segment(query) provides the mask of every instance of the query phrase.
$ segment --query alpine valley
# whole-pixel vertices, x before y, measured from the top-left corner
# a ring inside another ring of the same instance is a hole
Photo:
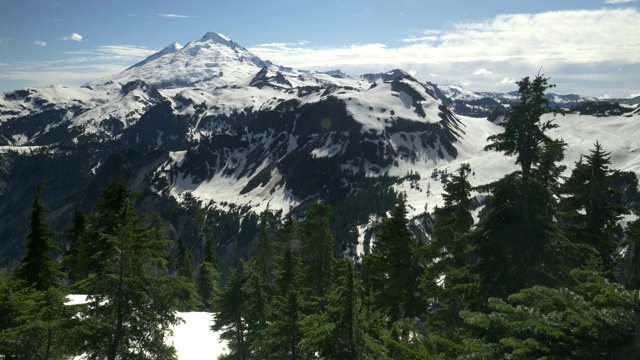
[[[443,201],[441,195],[446,178],[465,162],[472,168],[471,184],[481,186],[518,169],[513,158],[484,150],[488,137],[503,130],[497,124],[517,94],[473,93],[459,86],[439,85],[417,79],[399,68],[386,73],[349,76],[338,70],[322,73],[283,67],[259,58],[222,34],[208,33],[200,39],[181,46],[175,43],[120,73],[73,88],[60,86],[12,91],[0,96],[0,231],[0,268],[11,267],[22,257],[30,207],[38,186],[43,186],[42,201],[50,209],[49,220],[63,246],[75,209],[91,212],[102,187],[114,178],[123,180],[140,195],[135,205],[143,215],[158,211],[167,222],[172,238],[182,237],[193,250],[199,246],[198,234],[206,227],[217,240],[220,258],[245,256],[257,232],[258,214],[267,208],[279,214],[303,214],[308,203],[320,200],[332,207],[331,227],[336,241],[334,253],[352,257],[366,253],[375,225],[395,204],[398,196],[405,195],[414,230],[429,235],[430,212]],[[567,142],[564,162],[567,174],[597,140],[611,155],[612,167],[628,173],[627,179],[632,183],[640,171],[640,111],[637,99],[603,102],[578,95],[549,95],[553,104],[573,111],[556,117],[551,136]],[[482,194],[476,195],[476,204],[482,205]]]

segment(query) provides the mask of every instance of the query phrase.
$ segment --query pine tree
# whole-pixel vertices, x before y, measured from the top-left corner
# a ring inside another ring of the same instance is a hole
[[[259,230],[258,237],[254,249],[256,260],[256,266],[263,284],[268,285],[272,280],[273,275],[272,272],[273,271],[272,267],[274,252],[273,237],[271,229],[271,224],[273,221],[273,214],[270,213],[269,209],[267,209],[260,215]]]
[[[545,96],[545,90],[556,86],[548,83],[549,78],[546,78],[542,75],[538,74],[532,81],[528,76],[517,82],[519,87],[518,92],[520,99],[506,115],[505,121],[499,124],[505,129],[502,133],[490,136],[487,140],[492,142],[484,149],[503,152],[508,156],[516,156],[516,163],[520,164],[523,184],[527,188],[532,167],[540,162],[540,147],[552,141],[544,131],[556,127],[551,121],[541,122],[541,116],[551,110],[549,106],[550,101]]]
[[[458,312],[463,309],[465,298],[470,296],[467,283],[471,283],[469,271],[471,263],[471,253],[469,247],[469,234],[474,221],[471,212],[472,200],[470,194],[471,186],[468,180],[470,169],[468,165],[464,164],[458,170],[458,174],[450,177],[449,181],[445,184],[443,196],[444,206],[435,208],[432,239],[431,243],[423,248],[422,258],[426,265],[421,281],[421,288],[431,302],[431,310],[426,314],[426,319],[432,334],[445,337],[451,341],[457,341],[463,324]],[[449,356],[455,356],[450,345],[440,351],[447,352]]]
[[[19,263],[15,272],[15,276],[34,288],[39,291],[43,291],[52,286],[59,286],[64,275],[61,270],[61,266],[52,259],[50,254],[59,248],[53,241],[53,234],[46,219],[46,215],[48,210],[40,201],[42,188],[38,187],[34,202],[31,211],[29,229],[26,239],[26,255]]]
[[[300,225],[300,234],[303,245],[302,255],[303,253],[303,287],[311,289],[311,296],[315,297],[318,302],[318,310],[321,311],[324,305],[323,299],[328,292],[331,286],[333,255],[333,237],[329,229],[330,207],[317,203],[312,203],[305,219]]]
[[[213,301],[215,311],[213,320],[212,331],[221,331],[220,339],[227,341],[230,352],[225,358],[241,360],[248,359],[250,355],[249,345],[246,338],[247,334],[247,325],[245,321],[248,300],[245,293],[247,278],[244,262],[240,261],[239,265],[232,271],[229,281],[219,292]]]
[[[66,233],[68,248],[63,257],[63,266],[67,274],[67,278],[72,284],[86,278],[89,274],[91,270],[91,261],[88,244],[86,242],[86,216],[79,210],[75,210],[71,228]]]
[[[470,194],[471,186],[468,180],[468,175],[471,171],[468,164],[463,164],[458,170],[458,174],[451,176],[449,181],[445,184],[442,196],[444,201],[443,207],[437,207],[434,211],[433,247],[437,248],[439,257],[441,257],[440,266],[446,268],[458,268],[469,264],[469,255],[466,242],[462,237],[469,232],[474,222],[473,217],[471,213],[472,201]]]
[[[353,265],[350,260],[343,259],[337,269],[339,273],[338,280],[332,292],[328,297],[326,312],[323,314],[324,322],[331,326],[327,338],[324,339],[321,354],[327,358],[342,359],[352,358],[350,359],[362,358],[364,354],[364,331],[361,316],[361,305],[356,286]]]
[[[215,245],[213,239],[208,239],[207,243],[205,247],[204,261],[201,263],[198,280],[198,294],[201,300],[204,310],[211,310],[212,302],[213,299],[218,290],[218,272],[219,264],[215,252]]]
[[[182,238],[179,238],[178,241],[177,251],[175,265],[177,274],[181,276],[190,281],[195,281],[194,272],[193,257],[193,253],[187,247]]]
[[[183,287],[179,276],[169,275],[165,265],[169,256],[165,249],[164,229],[157,216],[152,219],[149,227],[142,227],[142,219],[134,210],[132,200],[136,195],[124,183],[113,181],[104,188],[97,206],[98,214],[89,220],[89,234],[98,234],[96,250],[93,259],[96,264],[94,273],[77,285],[89,295],[86,307],[80,317],[86,327],[83,350],[91,357],[100,357],[110,360],[118,358],[175,358],[175,349],[165,343],[169,328],[179,322],[175,310],[193,295],[193,287]]]
[[[399,204],[391,211],[391,216],[384,221],[378,234],[374,253],[366,256],[364,260],[363,278],[367,281],[365,285],[373,298],[373,302],[377,308],[387,315],[391,324],[406,317],[413,317],[419,313],[416,295],[418,288],[418,278],[421,271],[418,261],[417,250],[418,244],[416,239],[408,227],[408,223],[405,203],[402,199]]]
[[[517,164],[521,165],[521,171],[510,174],[499,180],[479,189],[492,193],[488,198],[488,211],[469,237],[478,260],[471,269],[479,282],[477,289],[484,294],[475,298],[484,302],[491,296],[504,298],[524,288],[539,284],[549,285],[562,283],[568,275],[568,271],[579,263],[579,258],[585,254],[586,249],[570,244],[555,221],[557,205],[554,194],[561,168],[555,164],[562,158],[565,144],[560,140],[552,140],[544,132],[557,126],[551,120],[541,121],[541,115],[553,111],[549,106],[549,101],[543,92],[554,85],[548,84],[548,79],[539,74],[531,82],[528,77],[518,82],[520,101],[513,105],[503,124],[504,132],[487,138],[492,142],[485,148],[515,156]],[[566,257],[558,254],[576,253],[576,257]]]
[[[578,161],[571,175],[562,188],[563,197],[561,204],[563,212],[563,222],[573,242],[593,247],[599,253],[605,268],[610,271],[614,270],[619,259],[617,251],[622,234],[622,229],[618,223],[623,215],[629,213],[624,207],[620,205],[622,194],[614,188],[614,182],[619,176],[619,172],[610,169],[610,153],[605,152],[601,144],[597,141],[589,155]]]
[[[276,267],[273,285],[274,289],[270,304],[270,309],[268,313],[268,324],[262,333],[264,357],[268,359],[298,359],[302,357],[301,343],[303,336],[301,322],[304,317],[302,312],[303,304],[299,289],[301,278],[301,267],[299,253],[300,249],[295,236],[295,230],[296,224],[289,213],[283,225],[278,232],[279,244],[283,249],[283,253],[276,257]]]

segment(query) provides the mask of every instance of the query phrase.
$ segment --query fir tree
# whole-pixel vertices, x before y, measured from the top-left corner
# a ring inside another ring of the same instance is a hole
[[[76,309],[72,306],[65,304],[67,300],[67,293],[61,287],[51,287],[43,291],[38,291],[31,287],[26,287],[23,281],[13,278],[6,278],[0,274],[0,358],[7,359],[56,359],[69,358],[79,354],[77,350],[76,336],[81,330],[75,317]]]
[[[328,206],[317,203],[312,203],[305,219],[300,225],[300,234],[303,245],[302,255],[303,253],[303,287],[311,289],[311,295],[317,299],[318,303],[318,310],[323,309],[323,299],[328,292],[331,286],[333,255],[333,237],[330,231],[329,225],[330,209]]]
[[[89,356],[105,358],[109,360],[120,358],[175,358],[175,349],[165,343],[169,328],[179,322],[175,310],[190,298],[194,288],[184,287],[179,276],[170,276],[165,266],[168,258],[161,220],[152,220],[149,227],[143,227],[141,217],[135,212],[131,200],[137,196],[121,182],[112,182],[103,189],[97,208],[98,214],[89,221],[90,234],[98,234],[98,249],[93,258],[96,263],[95,272],[78,284],[79,288],[89,294],[86,308],[80,316],[87,329],[83,349]]]
[[[374,253],[366,256],[364,262],[364,276],[367,282],[366,286],[369,290],[376,308],[387,314],[391,323],[398,321],[406,317],[412,317],[419,313],[416,295],[418,288],[418,277],[421,272],[419,266],[417,252],[418,244],[416,239],[409,229],[404,200],[399,203],[391,212],[391,216],[384,221],[378,234]]]
[[[556,126],[551,121],[541,122],[541,116],[551,110],[549,106],[549,99],[545,97],[545,90],[556,86],[548,83],[549,78],[546,78],[542,75],[538,74],[532,81],[528,76],[517,82],[520,99],[506,116],[505,121],[499,124],[505,129],[502,133],[490,136],[487,140],[492,142],[485,149],[503,152],[508,156],[516,156],[516,163],[521,166],[521,173],[525,189],[528,185],[531,171],[533,166],[540,162],[540,147],[552,141],[544,132]]]
[[[198,280],[198,294],[201,300],[204,310],[211,310],[212,302],[213,299],[218,290],[218,274],[219,264],[215,252],[215,245],[213,239],[208,239],[205,249],[204,261],[201,263]]]
[[[612,271],[616,268],[619,257],[617,251],[622,234],[622,229],[618,223],[623,215],[629,213],[624,207],[620,205],[622,194],[614,188],[614,182],[619,176],[619,172],[610,169],[610,153],[605,152],[600,143],[596,142],[592,151],[577,163],[571,175],[562,188],[563,197],[561,204],[563,215],[563,222],[572,241],[576,243],[589,245],[598,251],[605,269]]]
[[[229,281],[219,292],[213,301],[215,312],[211,329],[214,331],[221,331],[220,338],[227,341],[230,353],[224,358],[242,360],[250,358],[249,344],[246,339],[247,333],[247,325],[245,321],[248,300],[245,293],[247,278],[244,262],[240,261],[239,265],[232,272]]]
[[[469,245],[469,234],[474,221],[471,212],[472,201],[470,196],[471,186],[468,180],[470,169],[468,165],[464,164],[458,170],[458,174],[450,177],[449,181],[445,184],[443,196],[444,206],[435,208],[432,242],[423,248],[422,258],[426,265],[421,281],[421,287],[423,291],[431,300],[431,310],[426,314],[426,319],[433,333],[446,337],[451,340],[458,340],[459,334],[463,324],[459,314],[464,305],[465,297],[470,297],[467,284],[471,282],[469,271],[471,260]],[[450,356],[454,355],[452,347],[446,346],[440,350],[448,352]]]
[[[26,255],[19,263],[15,272],[15,276],[34,288],[39,291],[43,291],[52,286],[59,286],[64,275],[61,270],[61,266],[52,259],[51,253],[59,248],[53,241],[53,234],[46,219],[46,215],[48,210],[40,201],[42,189],[38,187],[34,202],[31,209],[29,229],[26,239]]]
[[[190,281],[195,281],[194,273],[193,258],[193,253],[187,247],[185,243],[182,238],[179,238],[178,241],[176,259],[176,273],[181,276]]]
[[[86,216],[79,210],[75,210],[71,228],[66,233],[68,248],[63,257],[63,266],[67,274],[68,279],[72,284],[86,278],[89,274],[91,270],[91,260],[89,252],[89,248],[86,242]]]
[[[502,358],[525,359],[604,359],[621,358],[618,353],[626,344],[634,325],[632,310],[633,304],[633,294],[624,290],[620,284],[610,283],[596,271],[588,269],[577,269],[571,272],[569,288],[553,288],[537,286],[524,289],[510,296],[506,300],[495,298],[489,299],[489,313],[464,311],[462,315],[466,323],[469,336],[465,341],[463,359],[485,359]]]

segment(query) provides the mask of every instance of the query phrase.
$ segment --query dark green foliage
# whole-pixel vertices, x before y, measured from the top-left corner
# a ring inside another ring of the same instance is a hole
[[[76,310],[73,306],[65,305],[67,293],[63,289],[56,287],[51,287],[43,291],[37,291],[32,287],[26,287],[22,281],[6,278],[0,275],[0,318],[0,358],[7,359],[59,359],[78,354],[76,336],[81,331],[74,316]]]
[[[553,220],[554,210],[554,201],[550,193],[543,185],[536,181],[529,183],[530,196],[527,205],[523,204],[523,180],[516,174],[511,174],[490,185],[492,194],[489,200],[489,210],[472,233],[470,239],[473,245],[473,251],[478,257],[478,261],[471,269],[478,277],[480,290],[484,295],[480,298],[497,297],[503,298],[524,288],[539,284],[550,286],[563,284],[570,270],[583,263],[590,255],[589,249],[576,244],[571,244]]]
[[[48,210],[40,201],[42,191],[39,187],[32,207],[29,227],[29,231],[26,237],[26,254],[19,264],[15,272],[15,276],[19,279],[23,280],[28,286],[33,286],[38,291],[43,291],[52,286],[59,286],[64,275],[59,264],[54,261],[50,254],[59,247],[53,242],[53,234],[46,219],[46,215]]]
[[[488,141],[492,142],[485,149],[503,152],[508,156],[516,155],[516,163],[520,165],[523,182],[527,187],[529,179],[531,168],[540,161],[540,146],[550,143],[551,139],[545,134],[545,130],[555,127],[550,120],[540,124],[540,117],[545,113],[550,111],[549,100],[544,93],[547,89],[556,86],[548,83],[548,79],[539,74],[531,81],[527,76],[517,83],[519,87],[518,92],[520,101],[512,106],[511,111],[507,113],[504,121],[499,125],[504,127],[504,132],[489,137]]]
[[[204,310],[211,310],[212,302],[218,290],[218,279],[219,263],[215,251],[215,244],[213,239],[209,239],[205,246],[205,251],[204,260],[201,264],[197,284],[198,294],[202,303]]]
[[[302,243],[302,259],[303,287],[311,290],[311,296],[316,297],[319,302],[319,311],[322,307],[322,299],[328,292],[331,286],[333,255],[333,237],[329,228],[330,207],[317,203],[312,203],[309,208],[306,218],[300,223],[299,232]]]
[[[577,163],[570,177],[565,183],[562,188],[563,197],[561,203],[563,213],[562,220],[573,242],[590,246],[597,250],[607,271],[613,271],[616,267],[619,257],[617,250],[622,234],[622,229],[618,222],[628,211],[620,205],[622,194],[613,184],[620,176],[619,172],[610,169],[610,153],[605,152],[600,143],[596,142],[592,151]]]
[[[363,259],[364,285],[369,295],[373,297],[372,303],[374,307],[388,316],[390,324],[407,317],[413,317],[420,312],[419,300],[417,296],[418,288],[418,281],[421,271],[417,254],[418,243],[415,237],[408,228],[408,224],[404,200],[391,211],[391,217],[387,218],[382,224],[375,243],[375,251]]]
[[[176,271],[177,275],[181,276],[190,281],[195,281],[193,259],[193,253],[186,246],[181,237],[178,240],[177,252],[175,258],[175,263]]]
[[[89,274],[91,270],[91,260],[89,252],[90,247],[87,243],[88,239],[86,235],[86,219],[84,213],[76,209],[71,228],[66,232],[68,248],[63,257],[63,265],[64,269],[67,273],[68,280],[73,284],[86,278]]]
[[[185,283],[180,276],[169,275],[166,266],[168,255],[166,248],[168,243],[164,234],[164,226],[158,215],[152,217],[147,227],[142,227],[142,218],[134,211],[131,200],[137,196],[122,183],[114,181],[105,187],[97,207],[97,214],[89,218],[87,234],[97,236],[92,240],[97,243],[92,258],[95,263],[94,271],[84,280],[77,284],[80,289],[90,295],[80,317],[87,330],[83,337],[83,345],[81,349],[91,356],[110,359],[135,357],[140,359],[153,358],[175,358],[175,348],[165,343],[168,329],[180,321],[175,312],[177,308],[184,306],[194,298],[195,289],[192,284]]]
[[[426,264],[425,270],[421,280],[421,289],[430,300],[430,310],[426,315],[426,320],[433,332],[438,334],[435,338],[445,336],[450,339],[459,341],[460,331],[463,325],[459,313],[463,308],[466,298],[472,298],[475,294],[470,294],[469,287],[474,288],[475,279],[470,279],[469,269],[471,264],[471,252],[468,235],[474,222],[471,212],[472,201],[470,196],[471,186],[467,179],[471,169],[466,164],[458,169],[458,174],[450,177],[444,188],[443,198],[445,202],[443,207],[437,207],[434,212],[435,220],[433,226],[433,235],[432,242],[423,249],[421,257]],[[442,341],[442,346],[435,345],[438,350],[446,353],[451,357],[457,349],[450,342]]]
[[[360,294],[351,261],[344,259],[336,265],[337,278],[334,288],[327,298],[326,311],[320,315],[316,314],[311,315],[303,320],[305,335],[303,346],[310,353],[319,352],[321,358],[332,359],[381,359],[388,358],[388,351],[384,343],[390,341],[390,335],[380,314],[373,313],[370,309],[365,309],[360,299]]]
[[[269,303],[268,316],[268,325],[262,332],[261,344],[264,358],[273,359],[299,359],[302,355],[301,342],[303,335],[300,322],[303,317],[302,311],[303,301],[298,289],[301,279],[300,246],[294,233],[296,224],[289,215],[277,233],[278,244],[282,249],[282,253],[276,257],[276,263],[272,295]]]
[[[216,312],[213,318],[213,324],[210,328],[214,331],[221,331],[220,338],[228,342],[229,354],[223,358],[242,360],[249,358],[250,351],[248,342],[246,338],[247,334],[247,326],[245,319],[247,309],[247,305],[250,300],[246,296],[244,291],[247,278],[244,262],[240,261],[239,265],[233,270],[228,282],[219,292],[213,301],[213,307]]]
[[[506,301],[495,298],[489,300],[489,313],[463,311],[462,315],[468,325],[471,336],[465,342],[465,353],[463,359],[507,358],[514,359],[605,359],[614,358],[617,352],[628,344],[629,336],[634,329],[633,294],[624,290],[621,285],[608,282],[596,272],[589,270],[574,270],[571,274],[573,285],[569,288],[551,288],[540,286],[525,289],[508,297]]]

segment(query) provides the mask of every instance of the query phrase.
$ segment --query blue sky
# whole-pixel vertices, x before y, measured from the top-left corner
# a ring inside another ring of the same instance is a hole
[[[427,1],[423,0],[330,0],[326,1],[286,0],[259,1],[143,0],[128,1],[58,0],[0,0],[0,92],[31,86],[63,85],[76,86],[120,71],[173,42],[183,44],[198,39],[209,31],[223,33],[264,59],[282,65],[315,70],[339,69],[353,75],[401,68],[421,79],[437,83],[462,85],[472,90],[507,91],[515,89],[514,81],[542,70],[557,86],[554,92],[606,97],[627,97],[640,93],[640,14],[637,1],[628,0],[538,0],[534,1],[472,0]]]

